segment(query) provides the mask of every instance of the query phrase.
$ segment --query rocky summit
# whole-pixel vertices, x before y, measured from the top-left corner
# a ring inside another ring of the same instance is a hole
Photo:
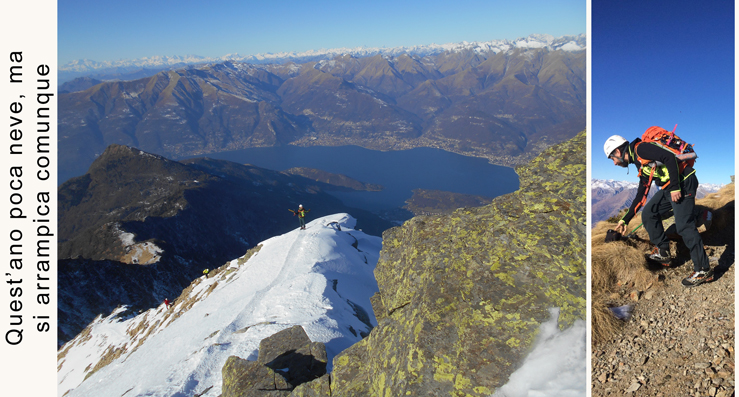
[[[585,159],[583,155],[587,136],[582,132],[568,142],[552,147],[528,164],[517,168],[521,181],[521,190],[496,198],[489,206],[459,209],[450,215],[415,218],[383,234],[383,247],[375,273],[380,290],[373,298],[373,308],[379,323],[367,337],[335,357],[332,372],[310,382],[298,385],[291,396],[394,396],[413,395],[488,396],[508,381],[508,377],[518,368],[533,346],[540,324],[550,319],[550,308],[560,308],[558,323],[561,330],[586,316],[585,241],[586,234]]]

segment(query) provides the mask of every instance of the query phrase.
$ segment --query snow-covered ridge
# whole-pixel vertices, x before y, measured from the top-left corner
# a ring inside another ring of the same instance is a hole
[[[358,57],[373,56],[379,54],[386,56],[397,56],[404,53],[422,56],[432,55],[448,51],[453,52],[468,50],[473,50],[477,52],[490,52],[495,53],[517,49],[526,49],[547,48],[551,50],[560,50],[572,52],[586,50],[586,39],[584,34],[573,36],[563,36],[558,38],[544,34],[532,34],[527,37],[510,40],[495,40],[483,42],[469,42],[423,45],[407,47],[395,47],[391,48],[369,47],[341,48],[313,50],[302,52],[291,52],[269,53],[243,56],[236,53],[225,55],[221,57],[205,57],[196,55],[176,56],[157,56],[134,59],[124,59],[113,61],[96,61],[85,59],[72,61],[59,67],[59,71],[76,72],[86,72],[99,69],[137,67],[154,68],[166,66],[179,66],[202,63],[218,63],[230,60],[233,61],[255,63],[281,63],[291,61],[299,62],[308,59],[329,59],[339,55],[350,55]]]
[[[615,192],[631,188],[637,188],[638,184],[639,183],[635,181],[631,182],[624,181],[606,180],[593,179],[591,182],[591,189],[601,189],[607,191],[611,191]]]
[[[259,250],[250,257],[235,259],[205,277],[198,278],[168,309],[164,304],[136,315],[123,306],[107,317],[99,317],[84,331],[60,350],[58,361],[58,395],[75,396],[140,395],[155,396],[190,395],[219,396],[222,388],[221,369],[230,355],[256,360],[260,340],[294,325],[301,325],[313,342],[325,342],[330,367],[333,357],[362,338],[377,324],[369,299],[378,289],[373,273],[381,246],[381,239],[353,229],[357,221],[347,214],[335,214],[309,222],[306,230],[295,230],[262,242]]]

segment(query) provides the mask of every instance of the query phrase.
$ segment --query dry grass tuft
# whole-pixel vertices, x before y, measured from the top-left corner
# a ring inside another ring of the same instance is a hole
[[[703,198],[696,201],[697,206],[708,208],[712,211],[714,216],[711,228],[705,233],[704,242],[715,240],[724,240],[731,239],[731,241],[720,241],[719,244],[733,243],[734,217],[735,184],[731,183],[715,193],[710,194]]]
[[[646,238],[646,234],[641,228],[636,232],[637,238],[606,243],[605,238],[607,230],[613,228],[616,224],[605,221],[597,224],[592,231],[591,269],[592,287],[592,338],[594,345],[611,339],[613,335],[619,333],[623,323],[612,315],[608,307],[615,305],[610,294],[626,288],[643,291],[655,285],[657,277],[646,260],[644,254],[649,248],[649,244]],[[638,224],[633,221],[628,230],[632,230]]]
[[[644,233],[641,229],[637,233],[638,238],[606,243],[605,239],[606,231],[613,228],[615,224],[600,222],[593,231],[593,236],[591,256],[592,260],[592,285],[593,291],[609,292],[619,286],[631,286],[643,290],[652,284],[655,277],[649,268],[643,252],[649,248],[649,243],[639,233]]]
[[[593,344],[596,345],[611,339],[613,335],[617,334],[623,325],[621,321],[615,318],[610,312],[608,308],[608,303],[605,299],[605,297],[600,297],[597,299],[593,297],[592,308],[592,326],[591,331]]]

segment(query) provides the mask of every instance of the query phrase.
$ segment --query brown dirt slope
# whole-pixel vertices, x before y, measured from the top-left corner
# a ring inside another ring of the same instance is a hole
[[[636,238],[625,241],[604,243],[605,235],[614,223],[600,222],[592,231],[592,396],[710,396],[722,397],[734,395],[735,300],[734,255],[734,183],[697,201],[697,206],[710,209],[714,213],[713,225],[701,235],[717,279],[712,282],[693,288],[685,288],[680,282],[692,271],[692,263],[687,249],[679,238],[671,242],[671,252],[675,258],[669,267],[648,263],[643,256],[651,247],[646,232],[640,227]],[[616,320],[608,308],[627,304],[634,305],[633,315],[626,321]],[[642,222],[638,215],[629,226],[629,231]]]

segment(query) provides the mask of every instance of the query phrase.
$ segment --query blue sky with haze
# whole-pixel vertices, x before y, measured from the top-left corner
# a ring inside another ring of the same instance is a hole
[[[164,55],[194,55],[218,57],[231,53],[247,55],[345,47],[392,47],[520,38],[533,33],[546,33],[557,37],[585,33],[586,19],[586,1],[562,1],[528,0],[517,1],[461,0],[456,2],[412,0],[338,1],[244,1],[218,0],[207,2],[184,0],[145,1],[137,0],[112,2],[84,0],[59,0],[58,5],[58,54],[60,66],[77,59],[108,61]]]
[[[608,136],[618,134],[630,140],[637,138],[650,126],[657,125],[670,130],[677,124],[676,135],[694,144],[699,157],[695,166],[700,183],[729,183],[734,168],[734,1],[697,2],[681,0],[676,1],[592,0],[592,108],[592,148],[591,169],[593,178],[636,181],[637,176],[634,166],[630,167],[628,176],[626,169],[617,167],[605,156],[603,145]]]

